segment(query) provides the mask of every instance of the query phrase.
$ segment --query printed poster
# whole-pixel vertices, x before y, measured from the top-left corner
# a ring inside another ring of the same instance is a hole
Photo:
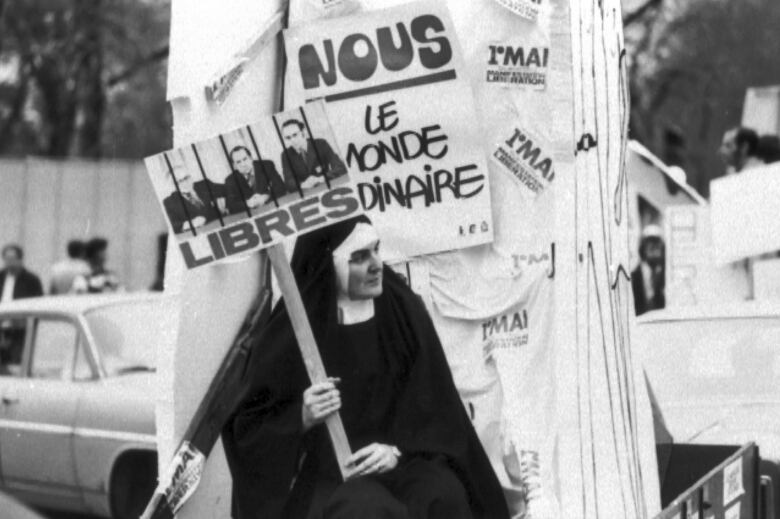
[[[732,506],[731,506],[726,510],[724,515],[724,519],[740,519],[741,515],[741,502],[737,502]]]
[[[360,202],[326,116],[322,101],[270,116],[257,122],[196,143],[146,158],[146,165],[151,181],[188,268],[194,268],[276,244],[285,239],[361,214]]]
[[[550,145],[546,140],[530,130],[517,119],[511,124],[505,127],[501,133],[497,135],[490,150],[490,159],[496,166],[498,170],[512,178],[518,186],[522,188],[521,192],[529,199],[534,199],[552,184],[555,176],[554,165]]]
[[[538,43],[529,42],[525,39],[512,38],[506,41],[492,41],[487,46],[487,59],[485,67],[484,80],[488,86],[511,87],[541,91],[546,89],[547,85],[550,50],[549,45]]]
[[[542,4],[544,0],[494,0],[500,5],[504,7],[513,13],[529,20],[536,21],[539,17],[540,12],[542,8]]]
[[[710,185],[710,198],[712,233],[715,261],[721,264],[738,261],[748,257],[755,256],[780,250],[780,220],[777,216],[780,211],[780,184],[776,181],[780,173],[780,162],[743,171],[736,175],[729,175],[713,180]]]
[[[723,501],[724,505],[727,505],[739,497],[744,494],[743,477],[743,472],[742,468],[743,462],[743,458],[739,457],[725,467],[723,475]]]
[[[320,98],[326,101],[334,132],[342,147],[347,165],[353,173],[359,199],[381,235],[388,261],[489,243],[494,239],[487,165],[481,145],[481,132],[472,93],[465,74],[461,51],[449,14],[443,2],[425,1],[345,17],[302,24],[285,31],[285,43],[288,60],[287,103],[304,104]]]

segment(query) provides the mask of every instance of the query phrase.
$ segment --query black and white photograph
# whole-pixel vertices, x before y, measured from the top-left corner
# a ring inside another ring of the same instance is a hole
[[[279,241],[300,231],[309,230],[357,213],[359,206],[343,160],[339,155],[322,103],[313,103],[303,107],[271,116],[253,124],[147,158],[146,163],[150,178],[188,267],[192,268]],[[209,251],[207,255],[201,254],[198,249]]]
[[[780,78],[780,2],[758,0],[0,0],[0,519],[780,519]]]

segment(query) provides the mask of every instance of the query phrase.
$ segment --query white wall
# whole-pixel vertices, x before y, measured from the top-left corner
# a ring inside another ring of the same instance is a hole
[[[53,160],[40,158],[0,159],[0,245],[12,242],[20,244],[25,249],[25,262],[28,268],[39,275],[47,288],[51,265],[66,255],[66,243],[72,239],[88,239],[95,236],[102,236],[109,240],[108,266],[117,272],[128,290],[147,289],[154,282],[157,257],[157,236],[166,230],[160,207],[155,197],[141,161],[121,161]]]

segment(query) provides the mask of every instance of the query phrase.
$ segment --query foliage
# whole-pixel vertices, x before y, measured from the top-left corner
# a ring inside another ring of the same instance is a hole
[[[170,12],[169,2],[146,0],[5,0],[0,25],[0,154],[76,155],[91,157],[139,157],[162,149],[170,144],[170,118],[165,101],[165,62]]]
[[[777,36],[777,29],[780,25],[780,3],[775,0],[663,0],[655,2],[641,17],[626,27],[626,43],[630,61],[629,71],[632,99],[631,134],[669,163],[679,165],[687,170],[690,183],[706,196],[709,182],[725,170],[715,154],[725,129],[739,124],[747,87],[780,84],[780,40]]]

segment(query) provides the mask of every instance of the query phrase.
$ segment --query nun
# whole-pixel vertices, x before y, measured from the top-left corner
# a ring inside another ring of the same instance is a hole
[[[434,326],[420,298],[381,259],[380,238],[366,217],[356,217],[299,237],[292,257],[292,266],[329,380],[323,383],[310,384],[283,299],[275,307],[267,325],[254,340],[244,376],[245,393],[221,435],[233,481],[233,519],[468,519],[501,519],[509,516],[500,484],[477,437],[458,394]],[[353,452],[346,467],[350,476],[343,482],[324,421],[337,411],[341,416]]]

